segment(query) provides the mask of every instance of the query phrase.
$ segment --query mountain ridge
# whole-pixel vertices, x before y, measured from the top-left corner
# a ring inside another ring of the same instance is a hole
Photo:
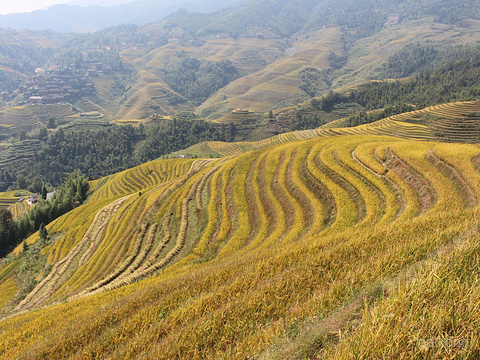
[[[212,11],[230,5],[241,3],[246,0],[230,0],[226,3],[215,0],[210,0],[199,5],[197,0],[186,0],[167,3],[154,0],[133,0],[114,6],[107,6],[91,5],[85,6],[65,4],[54,5],[48,8],[27,13],[0,15],[0,27],[8,27],[20,30],[26,29],[33,30],[43,30],[47,29],[64,33],[75,32],[80,33],[97,31],[109,27],[124,24],[135,24],[140,26],[157,21],[185,7],[193,11]]]

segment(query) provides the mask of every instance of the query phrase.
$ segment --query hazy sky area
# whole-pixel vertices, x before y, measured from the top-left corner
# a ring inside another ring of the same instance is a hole
[[[74,5],[81,5],[85,6],[92,5],[112,6],[132,1],[134,0],[66,0],[0,0],[0,14],[19,13],[29,12],[41,9],[57,4],[66,3]]]
[[[56,4],[69,2],[71,0],[12,0],[14,1],[6,0],[0,0],[0,14],[19,13],[28,12],[41,9]]]

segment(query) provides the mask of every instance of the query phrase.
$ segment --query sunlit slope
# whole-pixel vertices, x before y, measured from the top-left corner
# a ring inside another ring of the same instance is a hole
[[[207,142],[198,144],[178,152],[178,154],[192,154],[198,156],[222,156],[240,154],[246,151],[258,149],[268,146],[317,137],[344,135],[387,135],[406,139],[429,140],[438,140],[452,142],[460,142],[475,143],[480,142],[480,101],[471,101],[445,104],[434,106],[424,109],[397,115],[368,124],[352,127],[344,127],[347,119],[339,119],[326,124],[317,129],[296,131],[277,135],[266,139],[254,142],[238,142],[234,143],[216,142]]]
[[[157,160],[145,163],[141,165],[121,172],[113,175],[102,178],[91,183],[92,196],[88,199],[90,204],[97,200],[131,194],[140,191],[171,181],[188,173],[189,171],[194,170],[203,163],[209,160],[203,160],[180,159],[176,160]]]
[[[332,70],[325,79],[317,84],[317,91],[325,95],[329,90],[342,89],[369,81],[387,78],[385,70],[385,59],[413,44],[437,47],[452,46],[475,42],[480,26],[479,21],[468,21],[468,27],[436,23],[430,18],[414,20],[406,20],[395,26],[386,26],[373,35],[359,39],[345,52],[340,29],[328,27],[297,36],[286,42],[277,39],[231,38],[222,39],[216,38],[211,39],[202,44],[173,40],[168,44],[145,53],[140,49],[128,49],[123,51],[121,55],[124,62],[137,70],[137,78],[133,80],[132,86],[120,101],[116,119],[147,119],[151,114],[170,115],[182,110],[193,110],[202,116],[214,119],[218,119],[236,109],[247,109],[262,114],[274,106],[283,106],[282,101],[291,101],[307,94],[298,87],[302,84],[299,74],[305,68],[314,67],[321,71],[329,69],[331,65],[342,67],[339,71]],[[161,79],[161,70],[178,53],[183,51],[195,58],[214,61],[231,60],[240,71],[242,76],[218,91],[202,104],[196,108],[180,95],[171,90]],[[332,52],[341,57],[348,55],[345,63],[328,63],[328,56]]]
[[[426,46],[440,47],[462,45],[468,43],[474,43],[480,28],[480,22],[476,20],[467,20],[468,28],[461,25],[444,24],[434,21],[433,16],[419,19],[407,19],[394,26],[385,26],[378,32],[370,36],[359,39],[349,51],[349,57],[341,74],[332,81],[332,88],[337,89],[347,86],[354,86],[365,81],[385,79],[386,75],[384,70],[385,60],[403,48],[413,44],[422,44]]]
[[[47,228],[51,237],[55,240],[53,244],[43,249],[42,253],[48,257],[48,262],[52,267],[48,277],[41,274],[38,279],[40,282],[17,309],[26,308],[44,303],[72,276],[75,269],[79,266],[78,259],[71,255],[82,253],[80,265],[86,262],[93,254],[100,242],[106,236],[114,242],[118,239],[118,232],[127,239],[125,252],[130,244],[129,231],[136,231],[135,225],[128,226],[132,216],[138,216],[127,211],[131,206],[127,199],[137,199],[141,191],[148,191],[154,188],[161,187],[160,191],[172,191],[190,171],[194,171],[209,161],[200,160],[165,160],[149,162],[140,166],[91,183],[93,193],[86,204],[73,210],[50,224]],[[31,244],[38,240],[38,233],[27,239],[27,243]],[[17,260],[12,269],[20,272],[20,265]],[[124,221],[124,227],[116,228],[119,221]],[[17,254],[21,252],[21,245],[13,252]],[[102,265],[107,267],[112,264],[108,263]],[[98,271],[103,271],[101,265]],[[100,256],[100,252],[95,255]],[[121,251],[118,256],[122,256]]]
[[[8,208],[11,213],[12,213],[13,217],[14,218],[18,217],[18,216],[27,212],[31,209],[32,209],[34,205],[30,205],[27,201],[18,202],[18,200]]]
[[[121,104],[119,109],[114,116],[116,120],[142,119],[146,119],[153,113],[157,113],[165,115],[174,113],[178,111],[189,110],[193,107],[188,104],[187,100],[167,87],[163,80],[155,74],[144,69],[139,71],[135,84],[132,87],[125,95],[125,101]],[[177,103],[175,107],[170,103],[169,98],[173,98]]]
[[[65,105],[43,105],[39,106],[27,105],[19,106],[0,108],[0,126],[4,128],[7,133],[23,130],[27,132],[32,130],[47,123],[49,117],[61,118],[73,114],[73,112],[69,106]]]
[[[139,51],[127,50],[122,53],[122,60],[139,70],[133,86],[126,94],[125,99],[114,116],[117,120],[140,119],[146,119],[153,113],[164,115],[170,115],[183,110],[193,110],[193,106],[181,95],[170,89],[160,77],[161,71],[170,60],[178,53],[184,51],[190,56],[204,60],[218,61],[229,59],[238,67],[243,74],[249,74],[262,69],[265,65],[274,61],[276,57],[280,55],[280,51],[273,46],[274,40],[248,39],[213,39],[208,41],[202,46],[184,46],[178,43],[172,43],[153,50],[144,55]]]
[[[328,68],[328,56],[331,52],[338,53],[342,51],[340,40],[340,30],[336,28],[328,28],[320,31],[310,38],[303,40],[294,43],[292,48],[288,50],[285,56],[266,66],[261,70],[236,80],[218,91],[216,95],[209,99],[195,110],[199,113],[217,118],[235,109],[247,109],[251,111],[263,113],[275,104],[285,100],[291,100],[306,94],[300,89],[301,81],[299,74],[301,70],[310,67],[314,67],[320,70]]]
[[[365,294],[374,299],[384,293],[375,289],[385,287],[402,271],[429,257],[456,239],[471,241],[477,236],[480,187],[479,158],[480,146],[475,144],[452,144],[408,140],[385,136],[350,135],[318,138],[281,144],[210,162],[182,160],[192,165],[172,181],[141,190],[139,186],[112,197],[106,193],[94,201],[93,197],[107,184],[134,181],[131,175],[112,177],[98,187],[89,203],[76,209],[71,218],[63,217],[50,227],[50,232],[65,231],[64,238],[50,248],[52,271],[15,309],[22,311],[42,305],[70,300],[64,303],[11,317],[0,322],[0,358],[150,358],[154,359],[246,357],[265,353],[282,354],[282,337],[302,328],[302,321],[327,321],[332,332],[345,329],[347,322],[329,320],[344,302],[356,301],[349,314],[358,316]],[[68,219],[77,221],[84,234],[67,241],[72,231]],[[430,313],[442,311],[420,300],[415,305]],[[477,327],[464,327],[465,336],[477,336]],[[470,288],[465,288],[457,297],[467,296]],[[416,345],[405,341],[406,350]],[[398,288],[408,290],[404,282]]]
[[[15,192],[16,191],[12,191],[8,192],[0,193],[0,208],[8,209],[9,208],[15,204],[17,201],[18,203],[18,197],[14,196]]]

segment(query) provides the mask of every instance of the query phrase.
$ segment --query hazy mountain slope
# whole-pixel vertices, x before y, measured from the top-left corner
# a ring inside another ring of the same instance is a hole
[[[302,83],[299,73],[302,69],[313,67],[324,72],[322,76],[324,80],[316,86],[319,94],[325,94],[329,91],[371,80],[382,80],[385,76],[383,66],[388,58],[408,45],[418,43],[433,46],[449,46],[474,43],[480,24],[472,19],[468,28],[434,23],[431,18],[413,21],[406,21],[396,27],[386,27],[373,36],[358,40],[346,53],[340,38],[340,30],[336,28],[323,29],[311,35],[305,40],[297,41],[282,59],[268,65],[257,73],[238,79],[219,91],[216,95],[197,108],[198,113],[208,116],[218,117],[236,108],[242,108],[262,113],[283,101],[310,97],[299,87]],[[345,59],[345,64],[335,71],[336,63],[327,61],[331,52]]]
[[[83,6],[63,4],[53,6],[44,10],[39,10],[27,13],[0,15],[0,27],[8,27],[16,29],[42,30],[47,29],[60,32],[93,32],[108,27],[127,23],[132,24],[143,25],[157,21],[182,8],[198,12],[210,12],[223,7],[236,5],[246,0],[231,0],[223,1],[213,0],[203,1],[193,0],[171,1],[147,0],[137,0],[115,6]]]
[[[184,97],[170,89],[166,85],[159,77],[152,73],[142,69],[137,75],[137,79],[136,83],[125,95],[128,99],[120,106],[120,110],[115,113],[114,117],[118,120],[127,120],[144,119],[148,117],[153,113],[163,115],[169,115],[184,110],[191,110],[192,106]]]
[[[243,74],[248,74],[262,69],[266,63],[271,62],[282,53],[273,46],[274,40],[246,39],[240,39],[236,40],[230,39],[214,39],[207,41],[202,47],[188,46],[173,43],[153,50],[144,55],[140,51],[130,50],[122,53],[123,60],[137,69],[138,73],[135,83],[126,95],[126,102],[114,116],[118,119],[144,119],[153,113],[161,115],[170,115],[180,110],[193,110],[194,106],[187,101],[184,97],[168,88],[161,76],[161,71],[168,62],[179,52],[184,51],[190,56],[201,60],[220,61],[226,59],[232,61]],[[150,106],[157,106],[153,110]]]
[[[11,92],[19,87],[18,86],[28,79],[28,76],[34,72],[35,68],[44,64],[53,54],[58,45],[57,42],[61,42],[62,36],[51,32],[18,31],[11,29],[0,29],[0,92],[4,91]]]
[[[334,5],[328,0],[312,0],[300,3],[289,0],[273,1],[259,0],[205,14],[181,10],[160,21],[142,28],[128,27],[99,32],[88,36],[70,36],[61,41],[65,50],[55,55],[51,62],[55,63],[77,51],[91,52],[98,46],[103,49],[112,48],[120,52],[129,71],[134,69],[138,74],[127,79],[108,77],[92,80],[100,90],[97,98],[89,96],[88,101],[96,104],[96,109],[117,120],[136,120],[173,114],[178,111],[193,110],[214,119],[227,114],[234,109],[243,108],[261,114],[273,108],[289,106],[314,96],[324,95],[329,91],[371,80],[382,80],[385,76],[384,65],[387,57],[401,51],[407,46],[417,43],[440,48],[451,45],[475,42],[479,25],[476,16],[477,5],[473,4],[471,15],[458,9],[458,17],[450,19],[433,12],[432,2],[440,9],[448,9],[453,5],[433,0],[419,4],[409,1],[386,2],[369,0],[353,2],[341,1]],[[242,76],[221,89],[205,90],[203,95],[194,99],[178,89],[195,87],[199,84],[181,84],[184,79],[178,78],[178,84],[164,76],[166,68],[182,52],[200,61],[232,61]],[[398,25],[384,26],[389,14],[399,12],[404,18]],[[14,89],[19,82],[14,72],[4,71],[5,83],[9,81],[9,88]],[[45,33],[31,36],[46,37],[52,43],[60,43],[61,34]],[[10,69],[8,64],[0,64]]]
[[[216,117],[231,111],[236,108],[240,108],[262,113],[280,102],[306,96],[300,87],[301,83],[300,73],[303,69],[314,67],[320,71],[328,69],[328,57],[331,52],[341,53],[340,32],[338,28],[331,28],[320,31],[306,40],[293,43],[291,48],[286,50],[286,55],[257,72],[246,76],[231,83],[221,90],[213,97],[196,109],[201,115]],[[319,89],[327,90],[329,86],[325,82],[319,85]]]
[[[387,78],[384,67],[388,58],[409,45],[417,44],[439,48],[439,49],[457,45],[474,44],[478,41],[477,36],[480,26],[480,20],[468,20],[468,26],[448,25],[434,22],[432,17],[417,20],[405,21],[401,24],[393,27],[385,27],[375,35],[359,40],[347,51],[347,60],[344,67],[336,72],[332,84],[332,88],[337,89],[371,80],[379,80]]]
[[[478,20],[459,20],[447,25],[432,17],[422,6],[429,6],[431,2],[420,5],[407,1],[393,4],[366,0],[357,3],[341,2],[335,7],[327,1],[308,2],[299,7],[286,0],[278,2],[260,1],[245,4],[233,9],[205,15],[185,12],[176,13],[163,21],[146,27],[144,31],[163,32],[180,39],[149,54],[144,57],[152,60],[146,65],[158,76],[166,61],[177,52],[184,51],[195,58],[213,58],[204,56],[205,51],[215,43],[226,48],[222,51],[215,51],[214,60],[229,59],[245,71],[245,67],[232,52],[232,46],[245,38],[264,37],[265,49],[257,48],[253,58],[247,57],[250,63],[262,65],[257,60],[262,58],[266,60],[261,68],[246,69],[244,76],[234,81],[218,91],[194,110],[204,116],[218,118],[237,108],[247,109],[258,113],[303,99],[308,99],[312,94],[321,95],[333,90],[365,81],[382,79],[386,76],[383,67],[387,58],[412,44],[421,44],[440,48],[455,45],[475,42],[478,29]],[[389,14],[397,11],[403,15],[403,20],[395,26],[384,26]],[[195,47],[189,46],[205,35],[211,35],[206,44]],[[270,51],[271,44],[277,47],[276,60],[264,55],[264,51]],[[304,90],[305,77],[313,80],[308,95]],[[278,20],[290,11],[291,15],[289,24]],[[210,40],[219,34],[236,38]],[[247,14],[263,14],[257,18]],[[141,104],[131,104],[137,108],[142,108]],[[359,19],[351,18],[354,12]],[[469,18],[464,13],[462,19]]]

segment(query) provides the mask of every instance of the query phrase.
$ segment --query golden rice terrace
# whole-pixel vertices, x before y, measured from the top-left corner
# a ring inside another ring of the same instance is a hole
[[[257,359],[350,358],[478,358],[480,354],[478,311],[480,304],[480,236],[479,232],[480,148],[476,132],[478,103],[458,103],[397,116],[354,128],[328,128],[285,134],[255,143],[203,143],[195,149],[225,156],[218,159],[157,160],[92,183],[90,200],[46,227],[55,241],[41,251],[48,259],[32,290],[20,298],[17,273],[22,269],[21,256],[0,267],[0,305],[5,319],[0,320],[0,359],[138,359],[253,358]],[[430,347],[429,339],[450,339],[456,346]],[[37,233],[27,240],[31,245],[39,239]],[[448,136],[448,142],[437,141]]]

